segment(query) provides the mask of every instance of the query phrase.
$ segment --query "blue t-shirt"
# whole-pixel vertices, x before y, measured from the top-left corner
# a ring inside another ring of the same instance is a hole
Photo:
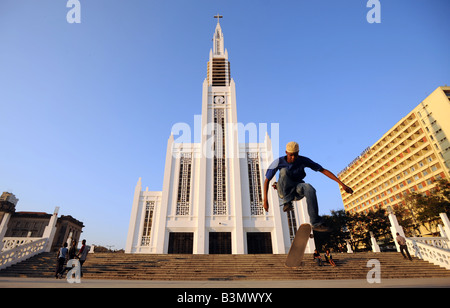
[[[68,249],[66,247],[62,247],[59,252],[59,258],[66,258],[66,253],[67,255]]]
[[[288,176],[293,180],[297,182],[303,182],[303,179],[306,175],[304,168],[307,167],[315,171],[322,171],[325,169],[321,165],[317,163],[306,157],[299,155],[296,160],[292,163],[287,163],[287,156],[284,156],[277,159],[270,165],[266,173],[266,178],[270,181],[275,175],[277,171],[286,167]]]

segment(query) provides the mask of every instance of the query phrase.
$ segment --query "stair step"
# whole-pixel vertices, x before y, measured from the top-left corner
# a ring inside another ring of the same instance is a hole
[[[258,280],[326,279],[365,279],[368,272],[371,268],[366,267],[369,259],[377,259],[381,264],[381,278],[450,277],[450,271],[422,260],[414,258],[412,262],[404,259],[399,253],[379,253],[333,254],[337,267],[333,267],[327,264],[321,267],[316,266],[311,254],[306,254],[304,260],[304,266],[297,269],[289,269],[284,266],[285,255],[150,255],[100,253],[89,254],[83,270],[83,278],[90,279],[134,279],[157,280],[243,280],[247,279]],[[43,253],[30,259],[0,271],[0,277],[53,277],[56,266],[55,253]]]

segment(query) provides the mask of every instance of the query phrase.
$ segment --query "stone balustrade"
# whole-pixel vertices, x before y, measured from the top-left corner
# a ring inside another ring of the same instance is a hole
[[[450,251],[448,248],[448,240],[444,238],[406,238],[407,246],[410,254],[418,258],[422,259],[450,270]]]
[[[3,248],[0,250],[3,252],[17,247],[26,244],[42,239],[43,238],[37,237],[4,237],[3,240]]]
[[[0,270],[20,262],[40,253],[45,251],[47,246],[48,238],[41,238],[41,239],[15,247],[0,253]]]

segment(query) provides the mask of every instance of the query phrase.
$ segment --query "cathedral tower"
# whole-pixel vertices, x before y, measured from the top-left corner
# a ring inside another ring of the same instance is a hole
[[[213,46],[210,51],[206,77],[203,83],[200,143],[176,143],[172,134],[169,138],[167,146],[163,190],[159,192],[142,190],[141,178],[137,183],[135,191],[125,252],[130,253],[183,253],[206,254],[287,253],[298,223],[303,219],[298,211],[289,219],[280,211],[278,198],[275,191],[269,191],[270,208],[268,213],[263,210],[262,189],[266,169],[273,160],[271,140],[266,132],[264,140],[251,143],[239,143],[239,129],[243,127],[237,120],[235,83],[231,77],[228,53],[224,44],[224,37],[219,20],[222,16],[216,15],[217,23],[213,37]]]

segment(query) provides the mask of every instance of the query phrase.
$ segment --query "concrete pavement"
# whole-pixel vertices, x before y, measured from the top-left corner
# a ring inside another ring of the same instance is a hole
[[[381,283],[369,283],[365,280],[290,280],[286,281],[270,280],[260,280],[256,281],[250,280],[222,281],[166,281],[144,280],[106,280],[82,279],[80,283],[70,283],[65,279],[33,278],[0,277],[0,288],[177,288],[181,289],[190,288],[450,288],[450,278],[422,278],[410,279],[381,279]]]

